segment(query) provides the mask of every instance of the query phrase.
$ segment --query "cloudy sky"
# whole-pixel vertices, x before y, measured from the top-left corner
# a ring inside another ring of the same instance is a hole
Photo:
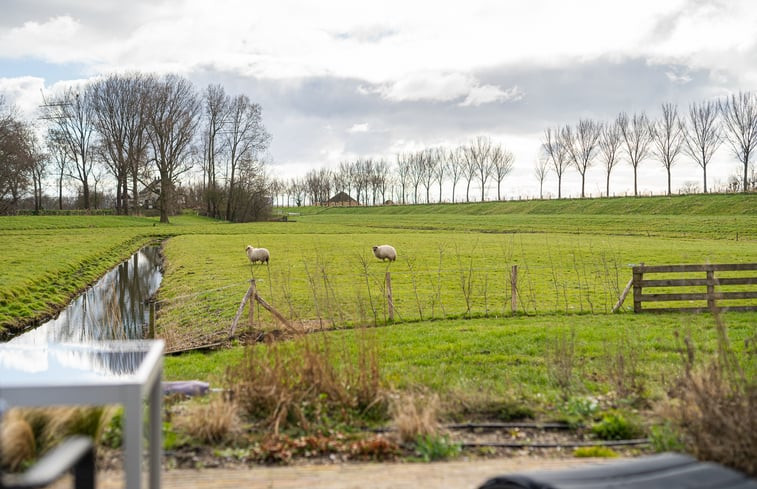
[[[611,120],[621,111],[659,115],[661,103],[674,102],[683,112],[690,103],[757,88],[757,4],[751,0],[641,0],[626,2],[601,0],[423,1],[361,1],[155,0],[0,0],[0,92],[32,118],[44,92],[51,93],[63,86],[103,74],[125,71],[172,72],[187,76],[200,90],[211,83],[221,83],[230,94],[246,93],[263,107],[264,123],[274,137],[270,150],[272,173],[285,178],[304,174],[307,169],[333,165],[362,156],[385,157],[393,161],[395,153],[435,145],[456,145],[486,134],[516,154],[515,170],[502,187],[506,196],[538,194],[533,168],[544,128],[576,123],[580,118]],[[729,175],[738,173],[738,165],[724,144],[709,169],[709,185],[725,184]],[[662,192],[666,185],[663,165],[650,159],[640,166],[640,186],[643,191]],[[683,157],[673,169],[673,187],[702,182],[700,168]],[[630,166],[624,163],[612,174],[611,191],[620,194],[633,190]],[[587,192],[597,195],[604,187],[604,173],[598,165],[588,171]],[[575,170],[564,181],[563,194],[580,193],[580,181]],[[556,179],[549,178],[544,189],[556,194]]]

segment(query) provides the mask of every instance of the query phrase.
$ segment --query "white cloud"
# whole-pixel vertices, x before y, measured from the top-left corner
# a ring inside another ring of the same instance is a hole
[[[7,102],[17,107],[25,117],[30,120],[34,118],[38,108],[41,103],[41,91],[44,87],[44,79],[38,77],[24,76],[26,77],[8,78],[0,78],[0,94],[4,95]]]
[[[680,74],[673,71],[668,71],[664,73],[668,79],[673,83],[678,84],[683,84],[688,83],[692,81],[692,77],[686,73],[682,73]]]
[[[470,75],[459,73],[443,73],[421,72],[406,76],[394,82],[382,86],[377,90],[385,99],[396,102],[429,100],[434,101],[450,101],[466,95],[476,82]]]
[[[369,131],[369,124],[367,123],[357,123],[348,128],[347,131],[349,133],[365,133]]]
[[[472,87],[465,100],[458,105],[463,106],[477,106],[488,103],[497,102],[516,101],[522,99],[525,93],[515,86],[503,91],[500,87],[490,85],[485,85],[483,86],[476,86]]]

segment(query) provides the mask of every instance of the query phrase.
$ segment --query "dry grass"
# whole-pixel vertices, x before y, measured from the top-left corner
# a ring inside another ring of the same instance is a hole
[[[177,414],[173,419],[173,423],[176,428],[182,430],[194,439],[207,444],[214,444],[233,439],[241,431],[241,424],[238,413],[239,407],[236,402],[217,396],[206,403],[192,403],[187,405],[185,409]]]
[[[20,469],[25,462],[33,459],[36,454],[36,446],[34,433],[30,424],[24,419],[19,410],[12,410],[5,415],[0,433],[0,466],[5,470],[16,471]]]
[[[700,459],[714,461],[745,472],[753,477],[757,476],[757,379],[746,375],[740,364],[748,358],[740,359],[730,347],[726,328],[720,317],[715,315],[719,339],[719,351],[715,360],[705,365],[696,365],[695,360],[695,348],[687,337],[682,353],[684,371],[671,394],[672,400],[665,410],[683,435],[686,447]],[[746,349],[745,356],[756,355],[756,350]]]
[[[440,404],[438,394],[426,395],[410,393],[402,393],[392,401],[390,413],[400,441],[404,443],[414,442],[421,436],[436,436],[440,431],[439,416]]]
[[[362,328],[355,331],[357,351],[352,353],[345,343],[341,350],[337,350],[325,334],[304,335],[294,340],[283,342],[267,341],[266,345],[248,345],[243,362],[228,371],[227,380],[235,394],[235,398],[244,412],[254,419],[262,420],[277,434],[282,427],[295,426],[308,430],[312,424],[322,424],[334,418],[348,418],[354,414],[363,415],[372,410],[380,410],[383,403],[376,340]]]
[[[76,407],[53,407],[49,408],[39,408],[11,409],[3,418],[0,446],[2,450],[2,466],[14,470],[19,469],[24,463],[34,460],[66,437],[77,434],[86,435],[97,441],[112,415],[113,409],[101,407],[80,408]]]

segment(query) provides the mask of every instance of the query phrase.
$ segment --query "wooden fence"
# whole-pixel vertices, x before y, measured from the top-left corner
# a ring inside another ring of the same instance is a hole
[[[634,303],[634,312],[669,312],[673,311],[702,312],[714,309],[724,310],[751,311],[757,310],[757,303],[748,304],[750,299],[757,299],[757,287],[748,287],[757,285],[757,263],[743,263],[739,264],[675,265],[650,266],[643,265],[633,266],[633,276],[632,280]],[[645,289],[676,288],[676,287],[687,288],[687,292],[673,293],[666,291],[658,293],[645,293]],[[658,307],[643,309],[641,304],[646,303],[678,303],[677,307]],[[649,274],[667,274],[667,278],[648,279]],[[729,289],[737,288],[740,290],[724,290],[724,286]],[[668,278],[674,274],[678,276],[675,278]],[[692,307],[691,302],[699,303]],[[688,275],[682,278],[677,278],[681,275]],[[679,304],[685,301],[690,304]],[[734,305],[733,301],[741,301]]]

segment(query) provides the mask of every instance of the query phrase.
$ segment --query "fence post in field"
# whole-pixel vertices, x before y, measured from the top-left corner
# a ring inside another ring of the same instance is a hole
[[[246,302],[254,300],[256,294],[256,290],[255,279],[251,279],[250,282],[251,284],[242,300],[232,323],[229,334],[229,338],[233,338],[238,321],[241,316],[245,306]],[[250,314],[252,315],[252,303],[250,306],[251,312]]]
[[[641,270],[644,264],[642,263],[638,266],[633,266],[633,278],[634,308],[634,313],[639,313],[642,309],[642,304],[641,300],[642,290],[641,284],[643,276],[643,272]]]
[[[635,279],[631,278],[620,295],[618,300],[612,309],[612,313],[617,312],[620,308],[625,300],[633,284],[634,280]]]
[[[249,324],[250,328],[254,328],[254,318],[255,304],[255,300],[252,300],[257,296],[256,287],[256,283],[254,279],[251,280],[249,298],[248,302],[249,306]]]
[[[392,288],[391,279],[391,275],[389,271],[387,271],[385,276],[386,290],[387,305],[388,313],[388,317],[390,321],[394,321],[394,309]]]
[[[511,267],[511,311],[514,316],[517,311],[517,277],[518,265],[516,264]]]
[[[149,303],[149,308],[148,331],[148,339],[155,339],[155,301],[152,299]]]

